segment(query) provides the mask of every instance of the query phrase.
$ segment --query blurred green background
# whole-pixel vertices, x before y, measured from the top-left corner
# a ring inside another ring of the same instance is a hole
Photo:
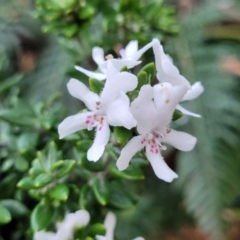
[[[223,239],[234,240],[240,239],[240,84],[240,4],[239,0],[227,1],[177,0],[165,1],[159,0],[147,1],[121,0],[86,1],[64,0],[60,1],[28,0],[0,0],[0,158],[0,204],[6,207],[10,205],[9,200],[14,200],[16,210],[11,210],[12,220],[0,226],[0,240],[30,239],[29,220],[30,213],[39,201],[29,193],[16,187],[17,183],[29,170],[36,151],[43,150],[50,140],[58,141],[56,126],[66,115],[79,109],[78,102],[72,100],[66,90],[66,84],[69,78],[73,77],[87,81],[85,76],[74,70],[75,63],[95,71],[96,67],[91,57],[92,46],[102,46],[107,54],[115,52],[132,40],[138,40],[141,47],[156,37],[164,43],[165,51],[171,55],[181,72],[191,83],[201,81],[206,90],[198,99],[186,104],[187,108],[202,115],[202,118],[194,119],[184,116],[177,127],[197,137],[199,142],[192,152],[182,153],[172,150],[165,154],[166,162],[178,173],[179,178],[170,184],[166,184],[155,177],[150,167],[145,168],[146,179],[138,183],[139,203],[117,214],[119,219],[115,235],[119,240],[130,239],[142,234],[147,240],[219,240]],[[38,113],[36,121],[30,117],[26,103],[32,104]],[[144,63],[153,61],[153,51],[149,50],[144,59]],[[22,145],[23,133],[30,135],[32,139]],[[62,144],[63,152],[68,148]],[[51,104],[57,99],[57,106]],[[61,92],[63,97],[58,98]],[[35,125],[31,128],[33,120]]]

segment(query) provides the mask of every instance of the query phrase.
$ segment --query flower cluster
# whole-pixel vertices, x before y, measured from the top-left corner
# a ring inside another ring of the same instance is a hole
[[[196,138],[186,133],[174,130],[170,128],[173,114],[176,109],[180,110],[183,114],[200,117],[200,115],[190,112],[179,105],[180,102],[194,99],[200,95],[204,89],[200,82],[198,82],[191,86],[187,79],[182,76],[170,57],[164,53],[161,43],[156,39],[152,39],[154,40],[138,51],[137,41],[131,41],[126,47],[120,51],[121,58],[115,59],[111,56],[107,56],[105,61],[103,49],[97,47],[93,47],[92,56],[97,65],[100,72],[93,72],[77,66],[76,69],[90,77],[100,81],[106,80],[102,91],[99,95],[91,91],[82,83],[75,79],[71,79],[67,85],[69,93],[74,97],[84,102],[86,107],[90,110],[65,118],[58,128],[60,138],[63,138],[74,132],[85,129],[91,130],[96,128],[96,135],[93,144],[87,152],[87,157],[89,161],[98,161],[104,153],[105,148],[109,141],[111,132],[110,126],[115,127],[119,126],[129,129],[136,127],[137,132],[122,150],[116,165],[120,171],[125,170],[128,166],[131,159],[137,152],[145,148],[146,156],[150,163],[157,177],[165,181],[170,182],[175,178],[177,178],[177,174],[170,169],[161,155],[161,151],[166,149],[163,143],[169,144],[182,151],[188,151],[192,150],[196,143]],[[144,84],[138,92],[138,95],[131,103],[127,94],[136,89],[138,85],[138,77],[128,70],[141,63],[140,58],[151,47],[154,53],[156,70],[156,77],[159,82],[153,86],[148,83]],[[123,68],[128,71],[122,71]]]
[[[34,236],[33,240],[66,240],[73,239],[74,230],[77,228],[86,227],[89,223],[90,219],[90,215],[88,211],[84,210],[78,210],[77,212],[73,213],[67,213],[63,221],[63,222],[57,224],[57,231],[56,233],[52,232],[40,231],[35,233]],[[114,240],[114,232],[116,225],[116,217],[112,212],[108,212],[104,221],[104,226],[106,231],[105,236],[96,235],[96,240]],[[144,240],[144,238],[140,237],[136,238],[132,240]]]

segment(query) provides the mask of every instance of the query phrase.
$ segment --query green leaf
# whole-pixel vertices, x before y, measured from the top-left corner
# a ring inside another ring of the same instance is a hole
[[[105,226],[101,223],[96,223],[92,225],[91,225],[89,229],[88,235],[89,235],[93,237],[95,237],[97,235],[101,236],[105,236],[106,232],[106,230]]]
[[[176,109],[173,114],[172,119],[172,121],[175,121],[179,119],[183,116],[185,115],[180,111]]]
[[[104,170],[106,166],[102,161],[102,159],[98,160],[100,161],[95,162],[89,161],[87,158],[87,154],[85,153],[81,153],[83,154],[78,154],[79,158],[79,165],[85,169],[86,169],[92,172],[97,172],[102,171]]]
[[[0,119],[5,121],[11,124],[21,126],[33,126],[35,123],[35,119],[33,117],[22,114],[18,112],[17,113],[15,109],[9,110],[11,109],[5,109],[0,111]]]
[[[31,189],[35,188],[34,181],[35,180],[31,177],[24,177],[24,178],[20,180],[17,184],[17,187],[28,190]]]
[[[95,200],[93,192],[91,188],[87,185],[83,186],[80,192],[79,203],[80,208],[83,209],[87,209],[93,204]]]
[[[33,132],[25,132],[20,135],[17,140],[17,146],[18,150],[22,153],[22,152],[26,152],[29,149],[31,149],[35,147],[37,143],[38,139],[38,134],[36,132],[32,131]]]
[[[114,165],[110,166],[109,171],[113,176],[125,179],[132,180],[143,180],[145,178],[143,173],[140,167],[131,165],[125,170],[124,171],[120,171],[115,167],[117,166]]]
[[[18,156],[15,161],[15,165],[16,169],[23,172],[28,170],[29,163],[28,162],[24,157],[20,156]]]
[[[123,145],[126,144],[129,139],[132,135],[133,131],[132,129],[130,130],[127,129],[123,127],[114,127],[114,134],[115,138],[118,143]]]
[[[42,173],[38,175],[34,180],[34,185],[36,188],[40,188],[45,186],[52,182],[53,180],[52,176],[48,175],[50,174],[44,173]]]
[[[66,26],[63,30],[64,34],[69,38],[71,38],[75,35],[76,35],[79,29],[78,25],[76,24],[72,24],[68,26]]]
[[[46,227],[51,221],[53,217],[54,213],[54,208],[51,206],[44,205],[40,203],[33,209],[31,216],[31,226],[34,231],[39,231]]]
[[[104,86],[104,82],[102,81],[97,80],[90,78],[89,81],[89,85],[91,90],[96,93],[99,94],[101,93]]]
[[[1,204],[0,205],[0,224],[6,224],[10,222],[11,220],[11,215],[8,209]]]
[[[156,65],[152,62],[153,63],[150,63],[146,65],[139,71],[138,76],[140,76],[142,72],[145,72],[147,75],[147,82],[144,84],[149,84],[153,83],[156,73],[155,66]],[[142,78],[144,75],[143,73]]]
[[[93,141],[88,139],[84,139],[77,142],[77,144],[78,149],[79,149],[84,152],[88,151],[88,150],[91,146],[93,142]]]
[[[25,215],[29,213],[29,211],[27,207],[22,203],[16,200],[12,199],[5,199],[0,201],[0,205],[1,205],[8,209],[8,210],[11,214],[12,217],[20,217]],[[1,213],[0,215],[1,217]]]
[[[146,72],[144,71],[140,71],[137,76],[138,78],[138,82],[137,89],[140,90],[143,85],[149,84],[148,81],[148,77]]]
[[[58,156],[57,147],[55,143],[53,142],[51,142],[48,147],[48,151],[46,160],[44,161],[46,169],[50,169],[53,164],[57,161]]]
[[[5,91],[17,84],[22,78],[24,76],[21,74],[16,74],[18,75],[11,76],[11,77],[4,80],[5,81],[0,82],[0,94]]]
[[[51,198],[62,201],[66,201],[69,195],[69,189],[67,185],[65,184],[59,184],[55,186],[49,190],[49,194]]]
[[[93,179],[92,186],[93,191],[96,198],[99,203],[103,206],[104,206],[108,203],[110,196],[110,191],[108,186],[108,182],[102,177],[97,177]]]
[[[64,160],[64,161],[63,165],[59,168],[56,174],[57,179],[58,178],[61,178],[69,173],[70,173],[74,166],[76,162],[74,161],[76,160]]]
[[[78,14],[79,19],[83,19],[82,20],[90,18],[94,13],[95,11],[94,7],[93,7],[89,5],[85,6],[84,8],[80,9],[80,12]]]
[[[109,203],[112,206],[119,209],[124,209],[132,207],[134,204],[132,200],[129,196],[126,191],[124,191],[120,185],[114,184],[115,185],[111,185],[111,193]]]

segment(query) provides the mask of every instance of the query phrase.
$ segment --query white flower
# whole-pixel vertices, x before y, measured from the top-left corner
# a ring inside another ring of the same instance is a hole
[[[98,47],[94,47],[92,50],[92,57],[95,62],[98,66],[101,72],[96,72],[87,70],[79,66],[75,66],[76,69],[91,78],[97,79],[98,80],[102,80],[106,79],[107,75],[107,66],[109,61],[111,61],[115,68],[120,71],[125,66],[129,69],[130,69],[141,63],[141,61],[138,61],[144,52],[148,50],[152,46],[152,42],[148,44],[138,51],[137,50],[138,47],[136,45],[137,41],[131,41],[126,47],[126,55],[121,59],[111,59],[105,60],[104,55],[104,51],[102,48]]]
[[[96,238],[96,240],[114,240],[114,232],[116,225],[116,217],[112,212],[108,212],[105,219],[104,224],[104,225],[106,229],[106,234],[105,236],[101,236],[97,235]],[[140,237],[138,237],[134,239],[132,240],[144,240],[144,238]]]
[[[190,83],[179,73],[179,71],[176,66],[175,67],[172,61],[172,60],[169,56],[164,53],[163,48],[161,44],[158,39],[153,39],[152,44],[153,42],[153,50],[155,57],[155,61],[157,73],[157,78],[161,83],[164,82],[168,82],[172,84],[173,86],[178,85],[183,85],[187,87],[189,89],[191,89]]]
[[[131,73],[125,72],[118,72],[109,61],[108,66],[107,79],[103,90],[100,96],[92,92],[81,82],[75,79],[71,79],[67,85],[69,93],[73,96],[83,101],[90,111],[81,113],[68,117],[61,122],[58,128],[58,131],[61,139],[79,130],[86,129],[90,130],[95,127],[96,129],[96,135],[93,144],[86,154],[89,161],[97,161],[103,154],[105,147],[109,140],[110,134],[110,130],[109,125],[114,126],[122,126],[128,129],[133,128],[137,123],[133,117],[129,109],[130,103],[129,99],[125,93],[134,90],[137,85],[137,77]]]
[[[165,162],[159,150],[164,150],[167,148],[161,143],[167,143],[182,151],[188,151],[192,150],[196,143],[196,138],[186,133],[170,129],[169,126],[175,108],[178,103],[183,97],[187,90],[186,86],[178,86],[180,85],[173,86],[169,83],[165,82],[165,83],[158,84],[153,87],[146,85],[142,87],[137,98],[132,102],[131,109],[133,116],[138,121],[137,129],[140,136],[133,137],[122,150],[119,158],[117,162],[117,166],[120,171],[127,168],[132,157],[139,151],[145,147],[146,155],[157,177],[167,182],[171,182],[173,179],[178,177],[176,173],[171,170]],[[154,97],[154,103],[152,100]]]
[[[89,213],[85,210],[80,210],[73,213],[69,213],[67,214],[62,222],[57,224],[57,231],[56,233],[50,232],[40,231],[35,233],[33,239],[36,240],[66,240],[73,239],[73,233],[75,228],[81,226],[87,226],[90,220],[90,216]]]
[[[182,102],[195,99],[196,98],[203,93],[204,89],[204,88],[201,83],[202,82],[197,82],[192,85],[190,90],[185,94],[183,98],[180,102]],[[176,109],[180,110],[183,114],[188,115],[195,117],[201,117],[201,115],[191,112],[187,110],[180,105],[178,104],[176,108]]]

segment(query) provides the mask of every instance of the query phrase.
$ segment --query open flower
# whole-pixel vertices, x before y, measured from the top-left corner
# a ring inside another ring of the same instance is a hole
[[[108,212],[105,219],[104,223],[105,229],[106,227],[106,232],[105,236],[101,236],[97,235],[96,238],[96,240],[114,240],[114,232],[116,225],[116,217],[112,212]],[[140,237],[138,237],[134,239],[132,240],[144,240],[144,238]]]
[[[119,170],[125,170],[128,166],[131,159],[137,152],[145,148],[146,155],[157,177],[167,182],[171,182],[173,179],[178,177],[176,173],[171,170],[165,162],[159,151],[167,149],[162,143],[167,143],[182,151],[188,151],[192,150],[196,143],[196,138],[186,133],[170,129],[169,126],[175,108],[178,103],[183,97],[187,90],[187,86],[173,86],[169,83],[165,82],[165,83],[158,84],[153,87],[146,85],[142,87],[137,98],[132,102],[131,111],[138,123],[137,128],[139,135],[132,138],[122,150],[119,158],[117,162],[117,166]]]
[[[87,226],[90,220],[90,216],[89,213],[85,210],[80,210],[73,213],[67,213],[63,221],[62,222],[57,224],[57,231],[56,233],[52,232],[39,231],[34,234],[34,240],[66,240],[73,239],[73,233],[75,228],[81,226]]]
[[[193,84],[190,90],[185,94],[183,98],[180,102],[182,102],[195,99],[196,98],[203,93],[204,89],[203,84],[202,86],[201,82],[197,82]],[[176,108],[176,109],[180,110],[183,114],[195,117],[201,117],[201,115],[191,112],[184,108],[180,105],[178,104]]]
[[[126,68],[130,69],[141,63],[141,61],[138,61],[144,52],[146,52],[151,46],[152,48],[152,42],[151,42],[138,51],[137,50],[136,41],[131,41],[126,47],[125,53],[126,53],[122,59],[116,59],[112,58],[105,60],[104,51],[102,48],[98,47],[94,47],[92,50],[92,57],[95,62],[98,66],[101,72],[96,72],[87,70],[79,66],[75,66],[76,69],[91,78],[93,78],[99,80],[105,80],[107,76],[107,66],[109,61],[111,61],[115,68],[120,71],[123,67],[128,67]],[[123,50],[122,53],[123,55]]]
[[[93,144],[86,154],[89,161],[97,161],[103,154],[105,147],[109,140],[110,134],[110,130],[109,125],[114,126],[122,126],[128,129],[133,128],[137,123],[133,117],[129,109],[130,103],[129,99],[125,93],[134,90],[137,85],[137,77],[131,73],[125,72],[118,72],[114,67],[110,61],[108,65],[107,79],[103,90],[100,96],[92,92],[81,82],[75,79],[71,79],[67,85],[68,90],[71,95],[83,101],[90,111],[81,113],[68,117],[61,122],[58,128],[60,139],[64,138],[70,134],[83,129],[91,130],[92,128],[96,128],[96,135]]]
[[[168,82],[172,84],[173,86],[178,85],[182,85],[186,86],[188,89],[192,89],[191,88],[189,81],[182,76],[177,68],[173,63],[171,58],[166,54],[164,53],[163,48],[161,44],[158,39],[154,39],[152,40],[153,46],[153,50],[155,57],[155,61],[157,73],[157,78],[161,83],[164,82]]]

